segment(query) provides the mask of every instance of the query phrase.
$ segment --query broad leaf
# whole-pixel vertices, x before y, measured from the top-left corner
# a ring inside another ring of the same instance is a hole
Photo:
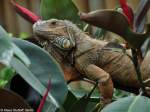
[[[31,63],[27,56],[22,52],[20,48],[19,48],[14,44],[12,43],[13,48],[14,52],[14,53],[25,65],[29,66]]]
[[[101,112],[149,112],[150,108],[150,99],[146,97],[142,96],[138,95],[140,96],[132,96],[124,98],[119,99],[119,100],[112,103],[105,107]]]
[[[67,88],[66,83],[63,76],[63,73],[54,59],[45,51],[39,47],[29,42],[23,40],[15,39],[14,40],[15,44],[25,52],[25,53],[29,58],[31,62],[31,64],[29,68],[25,67],[19,60],[14,59],[18,62],[16,63],[15,60],[12,64],[22,77],[36,90],[42,95],[44,94],[45,89],[47,86],[48,80],[51,79],[52,87],[50,91],[52,95],[56,100],[59,104],[62,104],[64,101],[67,94]],[[32,81],[36,81],[35,84],[33,83],[32,82]],[[19,62],[20,66],[17,65]],[[15,66],[14,62],[15,63],[17,64]],[[22,67],[22,68],[19,67],[23,66]],[[41,85],[38,84],[41,83]],[[41,89],[42,88],[44,89]]]
[[[79,111],[77,110],[81,111],[83,110],[79,107],[82,106],[82,109],[84,105],[82,104],[85,104],[81,102],[84,101],[82,102],[88,103],[86,107],[85,112],[93,112],[93,110],[94,110],[96,105],[99,101],[99,97],[97,101],[97,98],[96,100],[94,99],[93,101],[93,97],[92,99],[91,97],[89,103],[86,98],[85,101],[81,100],[83,101],[79,100],[78,101],[78,97],[77,99],[76,96],[70,91],[68,91],[67,97],[63,106],[66,112],[70,112],[70,109],[71,111],[74,110],[72,111]],[[77,107],[75,110],[72,109],[72,110],[71,109],[72,108],[73,108],[73,105],[74,107],[76,103],[77,105],[77,101],[79,105],[75,106]]]
[[[39,81],[37,77],[33,76],[35,75],[33,74],[32,73],[21,61],[16,58],[12,58],[11,65],[16,71],[18,73],[19,73],[22,78],[37,91],[38,91],[42,96],[45,91],[46,91],[46,87]],[[48,94],[49,100],[49,101],[57,107],[59,107],[59,104],[57,102],[50,93]]]
[[[68,91],[67,97],[63,105],[63,106],[66,111],[67,112],[69,111],[71,106],[77,101],[77,99],[74,94],[70,91]]]
[[[0,25],[0,63],[5,65],[8,66],[9,66],[9,64],[13,56],[13,54],[14,54],[28,66],[29,66],[30,62],[29,60],[23,52],[14,44],[13,43],[11,40],[9,33],[8,35],[7,33]]]
[[[46,20],[52,18],[64,19],[68,19],[73,21],[75,22],[79,21],[79,18],[77,14],[78,14],[78,10],[75,6],[71,0],[41,0],[41,13],[42,19]]]
[[[69,112],[85,112],[86,109],[89,102],[89,97],[88,99],[86,94],[85,96],[84,96],[80,99],[74,103],[74,106],[73,104]]]
[[[0,63],[4,65],[9,66],[11,60],[13,56],[13,52],[12,43],[9,37],[9,36],[1,26],[0,27]]]
[[[89,100],[92,100],[90,98],[92,94],[97,86],[97,83],[96,83],[91,91],[87,94],[86,94],[72,105],[69,111],[70,112],[89,112],[89,110],[88,106],[89,107],[95,106],[96,103],[94,101],[93,103]],[[94,110],[94,107],[92,108],[90,108],[90,111]],[[92,104],[94,103],[94,105]]]
[[[84,96],[78,100],[69,104],[72,104],[70,106],[72,107],[68,108],[68,111],[66,112],[91,112],[95,109],[96,105],[99,101],[91,101],[94,99],[88,98],[86,95]]]

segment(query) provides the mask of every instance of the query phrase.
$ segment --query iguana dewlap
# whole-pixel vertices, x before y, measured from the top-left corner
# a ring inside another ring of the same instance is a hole
[[[63,70],[67,80],[74,79],[76,79],[81,76],[99,82],[98,86],[100,91],[103,98],[104,103],[109,103],[111,100],[113,92],[113,85],[112,80],[114,83],[114,85],[116,85],[123,89],[126,88],[138,90],[140,88],[139,85],[138,81],[136,77],[135,69],[133,63],[131,59],[123,50],[120,45],[110,44],[109,43],[102,41],[93,39],[87,35],[82,31],[74,24],[69,21],[65,20],[64,20],[50,19],[52,20],[43,21],[39,21],[33,25],[33,31],[40,43],[58,62],[61,66]],[[150,69],[146,69],[145,65],[142,64],[142,74],[143,80],[145,80],[149,78],[150,74]],[[146,85],[150,87],[150,84]],[[147,62],[149,66],[149,62],[147,61]]]

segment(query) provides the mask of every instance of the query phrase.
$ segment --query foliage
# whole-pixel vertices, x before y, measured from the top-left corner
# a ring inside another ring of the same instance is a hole
[[[21,32],[19,36],[21,39],[25,39],[29,37],[29,34],[26,32]]]
[[[66,19],[76,22],[79,22],[79,16],[76,14],[78,14],[78,10],[77,9],[71,0],[42,0],[41,3],[41,15],[43,20],[46,20],[51,18]]]
[[[94,35],[94,38],[104,40],[104,38],[106,34],[107,31],[105,30],[100,28],[96,28],[96,31]]]
[[[10,61],[13,55],[13,50],[10,38],[8,38],[8,34],[4,31],[2,27],[0,25],[0,63],[7,66],[8,65],[10,64]]]
[[[60,107],[60,103],[61,105],[64,101],[67,91],[66,84],[63,77],[63,74],[55,60],[46,52],[39,47],[35,45],[25,41],[18,39],[13,39],[13,42],[12,40],[6,32],[1,28],[0,32],[6,35],[0,37],[7,42],[9,42],[11,46],[12,49],[11,49],[13,53],[11,58],[9,60],[9,65],[11,67],[26,81],[38,92],[43,96],[46,90],[48,80],[51,80],[51,86],[52,84],[51,91],[48,95],[47,102],[44,104],[49,104],[49,105],[53,104],[54,106],[50,109]],[[0,77],[4,79],[2,80],[1,81],[1,86],[4,86],[12,77],[12,73],[11,69],[2,69],[0,72],[1,72]],[[8,51],[6,50],[8,49],[4,50],[3,49],[4,45],[0,50],[2,53],[4,52]],[[25,52],[26,54],[26,55],[24,54]],[[7,66],[8,66],[8,65],[4,65]]]
[[[62,104],[64,99],[66,94],[67,94],[67,90],[65,80],[64,82],[63,74],[55,60],[50,56],[49,55],[49,54],[39,47],[33,44],[26,41],[21,40],[17,39],[14,39],[14,43],[21,48],[28,57],[30,59],[31,63],[30,67],[28,68],[26,67],[17,60],[16,59],[12,60],[12,65],[21,76],[32,86],[35,86],[32,88],[37,89],[38,89],[37,91],[42,95],[45,89],[42,85],[47,86],[49,79],[53,79],[51,81],[52,85],[51,92],[53,95],[57,100],[60,104]],[[60,97],[60,96],[64,96],[64,97]],[[50,97],[52,96],[50,95],[49,95]],[[38,88],[37,86],[38,84]],[[15,60],[17,61],[14,61]],[[31,83],[33,84],[30,84]]]
[[[69,86],[67,87],[66,83],[63,76],[64,75],[62,71],[55,60],[44,50],[37,46],[31,43],[24,40],[17,39],[12,39],[8,33],[0,26],[0,87],[4,87],[10,89],[6,85],[13,77],[15,72],[19,74],[31,87],[39,93],[39,95],[43,96],[47,90],[47,86],[50,79],[51,84],[51,88],[47,98],[42,109],[43,112],[48,111],[53,112],[57,111],[62,112],[97,112],[99,108],[99,100],[101,100],[99,96],[98,90],[96,88],[97,84],[94,85],[93,89],[89,90],[83,90],[79,89],[72,90]],[[123,92],[119,90],[115,90],[114,97],[114,102],[105,107],[101,112],[148,112],[150,109],[149,105],[150,103],[150,99],[146,97],[140,95],[134,96],[129,93]],[[68,19],[75,22],[79,22],[79,18],[77,15],[78,11],[74,5],[70,0],[41,0],[41,13],[42,19],[56,18],[63,19]],[[94,37],[99,38],[105,34],[105,30],[101,29],[97,29]],[[22,39],[27,36],[25,32],[20,35]]]
[[[137,96],[131,96],[123,98],[120,98],[119,100],[112,103],[102,110],[102,112],[149,112],[150,108],[149,106],[150,104],[150,99],[146,97],[139,95]]]
[[[1,70],[0,71],[0,87],[5,87],[9,80],[11,80],[11,79],[14,75],[14,70],[12,68],[6,67]]]

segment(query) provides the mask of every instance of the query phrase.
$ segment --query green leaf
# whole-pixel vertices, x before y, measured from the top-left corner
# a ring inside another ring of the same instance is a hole
[[[14,44],[12,44],[14,51],[15,56],[19,58],[26,66],[29,66],[31,63],[27,56],[23,53],[19,47]]]
[[[72,106],[67,108],[68,111],[66,112],[92,112],[95,108],[95,107],[98,102],[91,101],[92,99],[87,97],[87,95],[84,96],[78,100],[74,102],[70,103],[70,106]]]
[[[69,112],[85,112],[86,109],[89,102],[89,98],[88,100],[87,95],[84,96],[80,99],[74,103],[74,104],[71,108]]]
[[[88,85],[88,83],[83,83],[89,86],[89,90],[85,89],[86,87],[83,86],[82,88],[81,86],[77,87],[76,86],[74,87],[75,86],[68,87],[69,91],[71,91],[75,96],[75,97],[79,98],[78,99],[82,97],[86,94],[90,92],[91,90],[90,89],[94,86]],[[91,100],[95,101],[99,101],[100,93],[98,89],[95,89],[90,98]],[[79,80],[78,84],[80,82]],[[83,84],[82,83],[82,85],[83,85]]]
[[[77,101],[77,99],[74,94],[70,91],[68,91],[67,97],[63,105],[63,106],[66,111],[67,112],[69,111],[71,106]]]
[[[14,75],[15,71],[11,68],[8,67],[4,68],[1,70],[0,71],[0,87],[5,87],[5,85],[10,81],[8,80],[12,80],[11,79]]]
[[[89,112],[89,110],[88,106],[90,106],[90,107],[94,105],[90,102],[90,98],[92,94],[97,86],[97,83],[96,83],[93,88],[88,94],[89,95],[85,95],[73,104],[69,112]],[[93,110],[92,108],[91,112]]]
[[[9,64],[13,56],[14,53],[18,58],[20,58],[28,67],[30,63],[30,62],[29,60],[23,52],[14,44],[13,43],[11,40],[9,33],[8,35],[7,33],[0,25],[0,63],[5,64],[3,65],[9,66]]]
[[[9,36],[4,29],[0,26],[0,63],[4,65],[9,66],[11,60],[13,56],[13,52],[12,43],[9,37]]]
[[[132,96],[124,98],[119,99],[119,100],[112,103],[105,107],[101,112],[149,112],[150,108],[150,99],[146,97],[138,95],[139,96]]]
[[[142,47],[143,52],[144,56],[144,58],[149,51],[150,49],[150,35],[149,37],[145,42]]]
[[[51,18],[66,19],[71,20],[75,22],[79,21],[79,16],[76,14],[78,14],[78,10],[75,6],[71,0],[42,0],[41,3],[41,13],[42,19],[46,20]]]
[[[67,86],[63,76],[63,73],[58,65],[54,59],[45,51],[39,47],[29,42],[22,40],[18,39],[14,39],[15,44],[24,51],[26,55],[27,55],[31,62],[31,64],[29,68],[25,67],[20,61],[17,63],[15,61],[13,62],[17,64],[15,66],[12,62],[12,66],[14,66],[23,78],[27,78],[25,80],[33,87],[34,85],[34,89],[35,89],[43,95],[43,93],[45,90],[44,88],[47,87],[48,81],[50,79],[51,79],[52,87],[50,91],[52,95],[56,100],[59,104],[63,104],[64,101],[66,97],[67,93]],[[35,84],[31,81],[36,78],[37,79],[36,82],[37,80],[36,84]],[[40,87],[37,83],[41,83],[41,89]],[[20,66],[17,65],[19,62]],[[22,68],[18,68],[22,66]],[[43,89],[41,90],[42,87]]]
[[[13,59],[12,57],[11,66],[17,71],[15,72],[19,73],[22,78],[30,85],[43,96],[44,92],[45,94],[46,88],[41,82],[40,82],[38,78],[34,76],[34,75],[21,61],[14,57]],[[57,102],[49,92],[48,96],[51,102],[57,107],[59,107],[59,104]]]
[[[99,102],[93,102],[91,100],[88,104],[85,112],[97,112],[96,107]]]
[[[101,28],[96,28],[96,32],[94,34],[94,38],[99,39],[104,39],[107,31]]]
[[[0,79],[0,88],[4,88],[5,86],[8,82],[9,81],[5,80]]]
[[[24,39],[26,39],[31,36],[26,32],[22,32],[19,34],[19,38]]]
[[[127,92],[122,90],[116,89],[114,89],[113,99],[116,100],[120,98],[126,97],[132,94],[132,93]]]

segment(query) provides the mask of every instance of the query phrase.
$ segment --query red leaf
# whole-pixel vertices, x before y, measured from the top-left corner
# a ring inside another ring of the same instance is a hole
[[[51,81],[49,80],[47,89],[43,97],[37,110],[37,112],[41,112],[45,102],[48,95],[49,90],[50,92],[51,86]]]
[[[23,7],[18,4],[13,0],[11,0],[11,4],[12,4],[14,8],[17,13],[28,21],[32,23],[34,23],[38,21],[39,19],[40,21],[40,17],[35,14],[29,10]]]
[[[121,7],[123,10],[123,12],[126,16],[130,25],[133,26],[133,22],[134,16],[133,11],[128,5],[126,0],[119,0],[120,2]]]

